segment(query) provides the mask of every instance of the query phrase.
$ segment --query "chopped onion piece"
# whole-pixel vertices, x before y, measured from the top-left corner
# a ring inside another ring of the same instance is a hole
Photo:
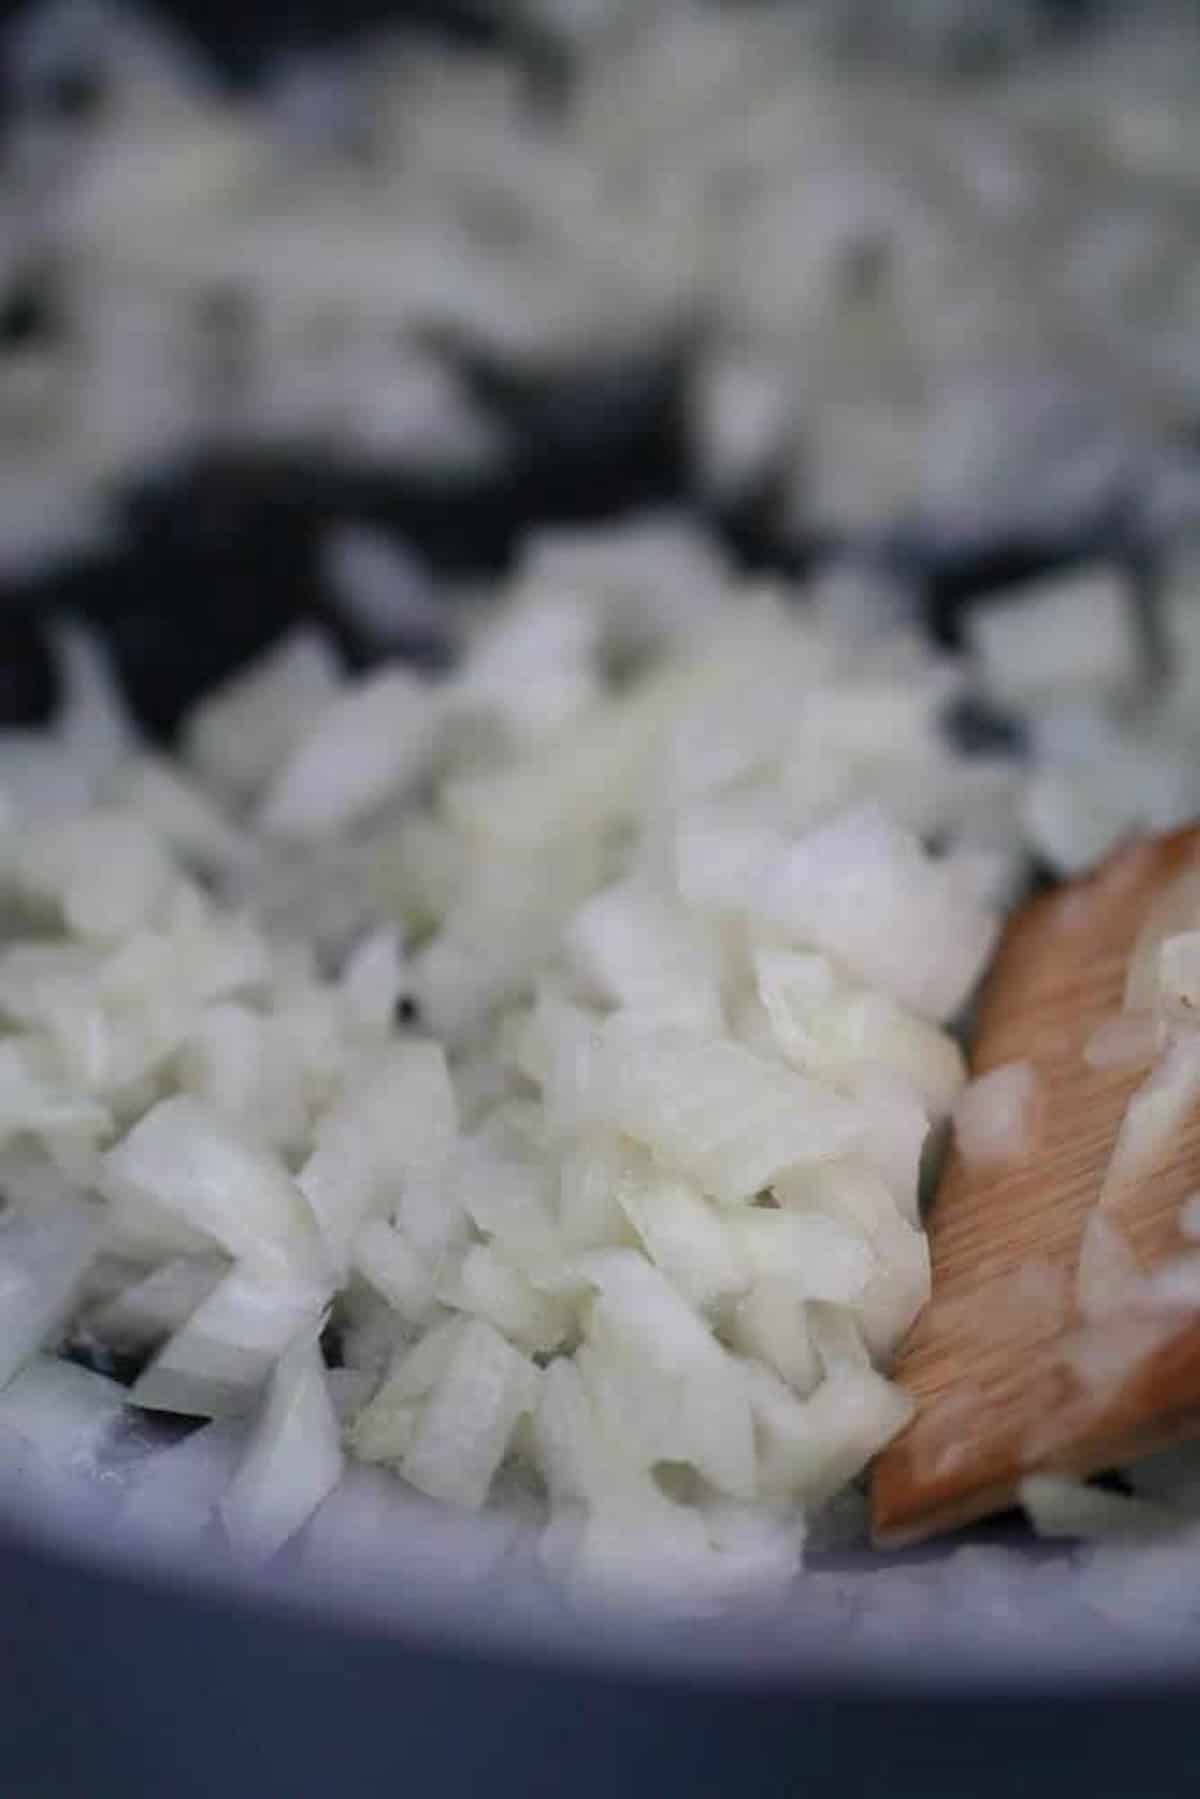
[[[461,1206],[479,1231],[488,1234],[513,1263],[540,1280],[562,1265],[562,1247],[554,1222],[546,1170],[531,1157],[519,1155],[514,1147],[478,1138],[464,1145],[457,1162],[456,1177]]]
[[[729,1215],[727,1228],[732,1242],[740,1252],[753,1280],[786,1279],[798,1298],[849,1304],[862,1298],[876,1264],[870,1249],[857,1230],[838,1220],[820,1213],[751,1208]]]
[[[257,1125],[265,1142],[272,1141],[274,1120],[264,1111],[267,1101],[263,1091],[263,1063],[267,1054],[268,1037],[263,1018],[246,1006],[232,1003],[206,1006],[184,1039],[177,1063],[181,1087],[194,1098],[233,1119],[250,1131]]]
[[[276,647],[210,695],[188,717],[184,741],[186,755],[208,780],[239,799],[249,798],[280,767],[307,725],[337,694],[340,679],[336,656],[327,640],[313,630],[295,630]]]
[[[520,594],[511,607],[488,619],[472,640],[466,662],[447,693],[447,709],[452,719],[488,719],[517,744],[532,745],[557,738],[602,697],[598,666],[599,617],[577,594],[534,589]]]
[[[822,1302],[811,1302],[807,1309],[807,1319],[814,1348],[827,1380],[836,1379],[842,1375],[869,1372],[872,1366],[871,1359],[856,1312],[846,1306]]]
[[[807,1202],[818,1206],[860,1233],[870,1251],[871,1273],[854,1306],[873,1357],[881,1366],[888,1362],[931,1294],[931,1276],[928,1244],[924,1233],[908,1220],[878,1170],[862,1163],[846,1162],[811,1171],[797,1186]],[[791,1202],[791,1189],[781,1187],[780,1196]],[[813,1296],[827,1300],[838,1296],[827,1293]]]
[[[1130,1244],[1121,1230],[1096,1208],[1089,1215],[1082,1237],[1075,1280],[1075,1302],[1085,1319],[1096,1321],[1134,1309],[1146,1297],[1144,1276]]]
[[[389,668],[366,678],[334,700],[318,717],[272,782],[262,803],[261,822],[265,831],[281,836],[308,840],[348,826],[421,778],[431,767],[439,710],[429,690],[403,669]]]
[[[533,1023],[543,1064],[534,1076],[541,1086],[547,1125],[554,1136],[570,1137],[604,1125],[596,1091],[601,1042],[600,1030],[593,1014],[541,994],[535,1009]]]
[[[824,955],[767,947],[756,950],[753,960],[756,988],[781,1052],[803,1069],[816,1061],[819,1054],[814,1024],[823,1007],[834,998],[838,980],[831,962]]]
[[[1100,1192],[1099,1206],[1107,1210],[1118,1208],[1129,1190],[1149,1176],[1174,1140],[1188,1114],[1200,1098],[1200,1042],[1190,1039],[1176,1041],[1145,1083],[1133,1094],[1127,1106]]]
[[[965,1162],[971,1169],[988,1170],[1002,1168],[1028,1160],[1034,1150],[1038,1125],[1038,1091],[1036,1070],[1028,1060],[1003,1064],[974,1079],[961,1096],[954,1111],[954,1125],[957,1144]]]
[[[1178,877],[1156,896],[1149,907],[1133,948],[1126,973],[1124,1010],[1136,1013],[1154,1011],[1160,999],[1160,954],[1163,944],[1172,937],[1189,932],[1200,920],[1200,872],[1190,871]]]
[[[270,1370],[297,1333],[322,1317],[327,1291],[293,1281],[289,1283],[235,1267],[168,1342],[134,1385],[131,1402],[145,1408],[210,1418],[249,1410]]]
[[[800,1397],[807,1396],[816,1386],[822,1373],[807,1322],[807,1307],[794,1291],[791,1280],[785,1277],[770,1276],[759,1281],[737,1304],[730,1328],[731,1345],[739,1352],[766,1364]]]
[[[715,945],[697,919],[658,895],[644,882],[628,881],[599,893],[576,914],[567,932],[567,949],[580,974],[608,1004],[630,1007],[668,1023],[701,1031],[719,1031],[723,1023]]]
[[[1061,1358],[1085,1389],[1087,1406],[1091,1409],[1111,1403],[1148,1358],[1157,1353],[1182,1327],[1169,1298],[1159,1304],[1159,1309],[1108,1315],[1067,1336],[1062,1343]],[[1023,1444],[1026,1462],[1035,1465],[1047,1452],[1060,1450],[1069,1434],[1062,1413],[1051,1413]],[[1149,1287],[1142,1297],[1153,1305],[1153,1291]]]
[[[558,1504],[594,1500],[610,1490],[636,1484],[636,1470],[623,1462],[618,1447],[606,1437],[575,1361],[558,1357],[543,1371],[533,1425],[540,1466],[551,1499]]]
[[[405,1181],[394,1212],[396,1225],[426,1266],[432,1269],[438,1268],[445,1257],[465,1240],[469,1227],[468,1219],[451,1177],[453,1169],[436,1169],[410,1175]]]
[[[350,1264],[387,1302],[403,1320],[414,1325],[423,1324],[435,1305],[434,1277],[406,1236],[383,1218],[366,1221],[355,1237]]]
[[[1168,1010],[1185,1018],[1195,1014],[1200,1006],[1200,930],[1192,930],[1167,937],[1159,947],[1158,986],[1164,1003]]]
[[[143,753],[115,775],[111,788],[118,805],[143,817],[162,841],[188,863],[217,874],[244,865],[254,852],[251,840],[231,823],[222,810],[197,783],[163,757]]]
[[[20,865],[25,889],[61,907],[67,927],[85,937],[106,940],[120,939],[154,919],[167,904],[175,877],[163,848],[142,819],[131,812],[96,812],[45,827],[31,836]]]
[[[312,1214],[279,1160],[241,1136],[225,1118],[187,1096],[176,1096],[155,1106],[104,1160],[103,1190],[117,1200],[123,1195],[148,1200],[179,1215],[191,1227],[203,1230],[235,1258],[241,1257],[264,1272],[317,1274],[322,1264],[322,1254]]]
[[[561,1346],[571,1329],[570,1311],[562,1302],[537,1290],[521,1272],[512,1266],[493,1248],[482,1244],[470,1244],[457,1264],[440,1276],[436,1290],[438,1301],[447,1306],[488,1321],[513,1344],[530,1354],[551,1352]]]
[[[343,1267],[356,1231],[369,1212],[396,1198],[407,1177],[426,1175],[444,1163],[457,1135],[457,1111],[443,1050],[432,1043],[395,1045],[319,1124],[314,1151],[296,1180],[319,1223],[334,1263]]]
[[[672,716],[690,694],[713,680],[710,671],[684,663],[643,681],[633,694],[597,707],[562,744],[552,742],[546,749],[509,770],[450,783],[444,794],[453,820],[469,837],[511,849],[530,850],[568,835],[580,817],[588,817],[598,826],[627,819],[635,812],[639,779]]]
[[[907,1010],[886,994],[859,990],[835,991],[834,973],[825,958],[760,950],[755,957],[758,992],[769,1015],[780,1050],[802,1070],[839,1082],[863,1066],[878,1065],[917,1089],[932,1118],[942,1117],[951,1110],[967,1079],[964,1059],[960,1048],[947,1033]]]
[[[817,1508],[840,1490],[909,1422],[913,1407],[909,1397],[871,1371],[843,1372],[825,1380],[809,1399],[799,1400],[764,1368],[750,1365],[748,1384],[761,1444],[760,1485],[765,1494],[797,1496],[809,1507]]]
[[[496,1472],[507,1451],[519,1417],[535,1409],[538,1372],[488,1324],[474,1318],[466,1324],[422,1408],[400,1466],[406,1480],[428,1495],[476,1510],[484,1504]]]
[[[880,1067],[868,1066],[854,1076],[850,1087],[860,1105],[864,1122],[859,1157],[876,1171],[886,1183],[903,1217],[914,1227],[920,1224],[920,1196],[922,1161],[930,1132],[928,1114],[913,1084]]]
[[[364,939],[353,951],[342,974],[340,985],[348,1007],[356,1023],[373,1038],[385,1041],[391,1033],[404,979],[403,957],[397,932],[389,929],[376,932]]]
[[[870,985],[880,987],[920,1015],[936,1020],[950,1017],[962,1006],[982,971],[996,938],[997,920],[978,906],[951,870],[928,858],[917,840],[891,823],[876,806],[865,806],[824,825],[793,844],[751,904],[752,914],[797,942],[814,945]]]
[[[1141,1537],[1160,1533],[1172,1520],[1169,1511],[1146,1500],[1107,1491],[1064,1476],[1041,1474],[1028,1476],[1020,1483],[1019,1500],[1036,1532],[1041,1536],[1070,1538]]]
[[[627,1171],[627,1152],[618,1139],[598,1136],[583,1139],[562,1159],[558,1213],[558,1225],[564,1247],[569,1253],[628,1244],[630,1222],[620,1203],[619,1192]]]
[[[169,1258],[213,1258],[214,1248],[211,1235],[188,1226],[185,1220],[147,1196],[123,1190],[111,1193],[104,1217],[102,1247],[106,1253],[135,1263],[155,1265]]]
[[[110,1110],[77,1088],[42,1077],[32,1045],[17,1039],[0,1042],[0,1140],[31,1134],[49,1142],[56,1137],[69,1135],[79,1141],[107,1137],[113,1125]]]
[[[618,1013],[603,1027],[596,1076],[596,1108],[627,1134],[646,1145],[663,1163],[696,1180],[703,1190],[724,1204],[749,1199],[767,1186],[781,1169],[845,1154],[862,1134],[860,1110],[824,1087],[763,1060],[730,1040],[660,1026]]]
[[[683,902],[703,914],[738,914],[749,910],[766,877],[787,852],[787,840],[778,829],[753,819],[727,818],[711,812],[684,818],[676,831],[675,852],[676,879]]]
[[[637,1387],[643,1388],[641,1403],[656,1404],[660,1439],[675,1440],[675,1454],[665,1449],[659,1459],[689,1461],[717,1488],[738,1498],[754,1495],[754,1449],[749,1406],[739,1380],[737,1366],[705,1328],[704,1323],[657,1269],[633,1250],[597,1251],[582,1259],[583,1270],[598,1289],[589,1336],[605,1359],[621,1385],[614,1423],[624,1430],[626,1405],[638,1404]]]
[[[256,1557],[269,1556],[294,1535],[335,1487],[344,1469],[339,1430],[315,1334],[301,1333],[277,1363],[267,1389],[265,1402],[239,1466],[217,1507],[227,1535],[238,1550]]]
[[[126,1286],[116,1297],[90,1315],[91,1326],[104,1341],[125,1349],[140,1349],[160,1342],[164,1337],[181,1328],[218,1285],[228,1269],[213,1257],[182,1257],[168,1261],[141,1280]]]
[[[1147,1282],[1145,1297],[1151,1307],[1200,1311],[1200,1254],[1174,1257],[1157,1269]]]
[[[631,1157],[617,1185],[617,1200],[652,1260],[692,1304],[702,1308],[745,1289],[749,1281],[747,1265],[736,1238],[722,1214],[689,1182],[662,1173],[646,1158]]]

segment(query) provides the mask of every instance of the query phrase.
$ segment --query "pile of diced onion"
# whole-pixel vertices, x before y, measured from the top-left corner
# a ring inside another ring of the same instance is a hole
[[[138,742],[93,642],[66,623],[57,639],[65,700],[53,730],[0,738],[0,884],[6,924],[0,956],[0,1463],[30,1479],[93,1468],[139,1412],[200,1421],[184,1443],[131,1453],[104,1492],[125,1528],[154,1531],[168,1489],[176,1538],[219,1532],[243,1555],[271,1557],[333,1501],[349,1462],[369,1462],[439,1503],[476,1510],[517,1488],[543,1509],[545,1557],[574,1586],[721,1598],[791,1578],[809,1530],[909,1416],[887,1368],[930,1291],[920,1176],[966,1079],[954,1035],[1027,862],[1031,798],[1053,765],[960,754],[943,728],[947,710],[1015,664],[995,633],[983,656],[952,662],[832,581],[802,596],[739,583],[690,529],[662,520],[602,535],[535,542],[504,597],[454,613],[462,652],[452,674],[428,681],[393,663],[349,679],[319,635],[299,633],[198,707],[172,760]],[[108,1354],[144,1364],[130,1390],[92,1369]],[[1110,731],[1106,664],[1081,700]]]

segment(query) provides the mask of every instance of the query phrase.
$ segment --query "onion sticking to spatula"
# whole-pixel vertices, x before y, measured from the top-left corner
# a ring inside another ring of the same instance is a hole
[[[1200,1077],[1200,894],[1200,828],[1189,828],[1117,852],[1094,876],[1033,900],[1011,920],[981,999],[972,1065],[980,1085],[968,1094],[930,1218],[933,1297],[900,1354],[896,1377],[916,1402],[913,1422],[877,1459],[872,1482],[873,1530],[881,1545],[905,1544],[967,1523],[1014,1503],[1024,1478],[1044,1472],[1088,1476],[1200,1433],[1200,1216]]]

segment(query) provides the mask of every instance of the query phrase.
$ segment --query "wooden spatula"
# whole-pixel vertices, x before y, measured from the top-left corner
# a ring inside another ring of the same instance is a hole
[[[972,1063],[976,1075],[1013,1061],[1031,1061],[1037,1077],[1036,1121],[1027,1147],[1015,1165],[971,1171],[952,1147],[929,1221],[933,1296],[901,1353],[896,1376],[916,1401],[913,1423],[876,1461],[872,1486],[873,1529],[880,1545],[901,1545],[966,1523],[1012,1504],[1022,1477],[1038,1471],[1089,1475],[1200,1433],[1200,1311],[1149,1312],[1137,1307],[1088,1323],[1074,1302],[1076,1268],[1085,1223],[1097,1199],[1126,1105],[1154,1064],[1103,1070],[1089,1066],[1083,1053],[1098,1025],[1121,1010],[1129,958],[1151,908],[1184,874],[1200,868],[1200,827],[1121,850],[1092,877],[1031,901],[1011,922],[982,996]],[[1200,1246],[1183,1240],[1178,1219],[1181,1202],[1200,1187],[1200,1112],[1197,1108],[1121,1201],[1120,1227],[1145,1274]],[[1111,1350],[1112,1378],[1096,1377]]]

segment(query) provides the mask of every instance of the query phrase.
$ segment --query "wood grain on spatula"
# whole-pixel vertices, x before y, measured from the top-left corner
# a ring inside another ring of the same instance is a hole
[[[933,1296],[902,1350],[895,1375],[916,1402],[913,1423],[879,1456],[872,1479],[873,1530],[881,1545],[904,1544],[971,1521],[1012,1504],[1022,1477],[1037,1470],[1089,1475],[1200,1432],[1200,1312],[1119,1315],[1088,1325],[1074,1306],[1075,1271],[1085,1222],[1095,1203],[1127,1102],[1150,1069],[1094,1070],[1083,1053],[1097,1026],[1121,1009],[1129,957],[1153,901],[1179,875],[1200,867],[1200,829],[1191,828],[1117,852],[1093,877],[1032,901],[1011,921],[981,998],[972,1064],[976,1076],[1012,1061],[1031,1061],[1037,1076],[1036,1125],[1019,1165],[970,1171],[953,1145],[929,1219]],[[1177,1223],[1180,1203],[1200,1186],[1200,1117],[1193,1113],[1154,1167],[1122,1199],[1120,1225],[1146,1274],[1187,1248]],[[1095,1360],[1111,1348],[1115,1378],[1096,1381]]]

